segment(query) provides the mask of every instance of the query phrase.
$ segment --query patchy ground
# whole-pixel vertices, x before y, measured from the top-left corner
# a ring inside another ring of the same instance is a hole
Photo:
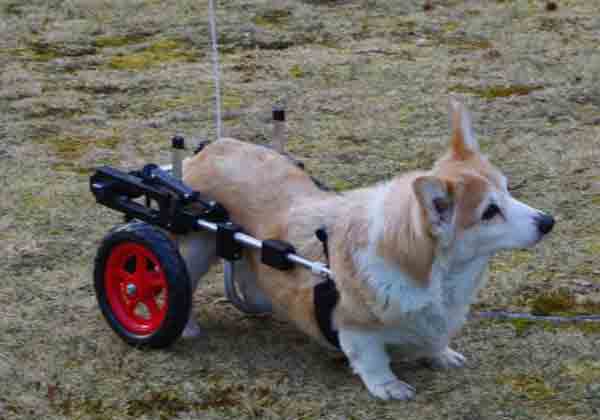
[[[406,419],[593,419],[600,414],[600,328],[593,324],[556,326],[547,323],[471,321],[455,343],[470,359],[469,367],[457,372],[435,372],[419,366],[395,364],[395,370],[418,390],[416,402],[375,402],[345,364],[278,319],[244,316],[222,301],[221,275],[214,272],[196,296],[196,315],[209,335],[199,342],[178,342],[171,350],[143,352],[128,347],[109,330],[96,305],[91,276],[93,257],[101,238],[121,217],[94,204],[87,182],[91,168],[106,163],[132,168],[149,161],[167,162],[169,138],[176,132],[195,139],[214,138],[206,0],[0,0],[0,318],[0,418],[149,419],[189,418]],[[289,109],[290,150],[316,175],[339,190],[366,185],[405,170],[426,167],[441,153],[448,136],[446,111],[447,93],[460,94],[471,107],[482,146],[508,175],[516,196],[554,214],[559,222],[551,237],[533,251],[506,253],[493,260],[489,286],[482,294],[477,309],[504,309],[546,314],[600,313],[600,66],[600,19],[595,1],[561,0],[556,11],[541,0],[456,1],[284,0],[235,0],[218,2],[226,134],[261,144],[269,141],[269,108],[278,101]]]

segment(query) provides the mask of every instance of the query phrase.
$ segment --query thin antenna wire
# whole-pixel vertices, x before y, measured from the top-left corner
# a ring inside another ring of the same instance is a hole
[[[221,102],[220,85],[220,78],[219,61],[216,28],[216,22],[214,0],[209,0],[209,17],[211,37],[213,69],[213,76],[215,88],[215,109],[216,129],[217,141],[222,135]]]

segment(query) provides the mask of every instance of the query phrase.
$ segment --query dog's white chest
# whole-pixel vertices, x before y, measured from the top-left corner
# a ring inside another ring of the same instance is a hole
[[[382,332],[385,342],[392,344],[399,344],[409,352],[426,353],[445,347],[450,337],[458,331],[465,321],[469,306],[480,286],[481,274],[487,263],[487,259],[476,260],[458,270],[453,271],[435,263],[429,284],[425,287],[419,286],[398,268],[385,262],[381,257],[371,255],[359,255],[359,261],[365,272],[368,282],[374,293],[375,298],[372,309],[385,326]]]

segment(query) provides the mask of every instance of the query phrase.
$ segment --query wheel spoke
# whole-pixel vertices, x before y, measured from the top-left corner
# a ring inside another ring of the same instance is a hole
[[[147,272],[146,278],[147,284],[149,288],[154,296],[158,294],[163,290],[165,286],[162,273],[158,271]]]
[[[141,253],[137,253],[135,257],[136,258],[135,267],[135,274],[139,276],[143,276],[146,272],[147,271],[146,262],[146,258]]]
[[[150,313],[151,318],[153,318],[157,317],[160,313],[160,309],[157,304],[153,296],[143,301],[144,305],[148,308],[148,310]]]
[[[123,269],[119,269],[121,270],[118,270],[118,276],[122,283],[133,283],[135,280],[135,276],[127,271]]]
[[[135,312],[138,305],[140,301],[138,298],[131,298],[126,300],[125,305],[126,311],[129,316],[133,317],[137,317],[136,313]]]

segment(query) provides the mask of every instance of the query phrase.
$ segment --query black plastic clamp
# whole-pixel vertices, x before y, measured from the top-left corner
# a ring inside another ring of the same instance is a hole
[[[230,261],[239,260],[241,257],[242,249],[242,245],[235,240],[234,235],[239,232],[243,232],[242,227],[230,222],[219,223],[217,228],[216,237],[216,254],[220,257]]]
[[[272,267],[283,271],[292,269],[294,267],[294,263],[288,260],[286,256],[289,254],[295,254],[296,252],[294,246],[286,242],[278,240],[264,240],[262,243],[261,262]]]
[[[272,119],[275,121],[285,121],[285,109],[281,106],[274,106],[272,109]]]

